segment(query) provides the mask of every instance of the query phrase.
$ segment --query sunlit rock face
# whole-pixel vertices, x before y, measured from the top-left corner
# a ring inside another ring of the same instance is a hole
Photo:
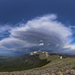
[[[45,51],[37,50],[39,51],[30,52],[29,55],[33,55],[45,53]]]
[[[49,53],[45,51],[37,50],[39,51],[30,52],[29,55],[38,55],[40,57],[44,57],[45,58],[50,56],[50,53]]]

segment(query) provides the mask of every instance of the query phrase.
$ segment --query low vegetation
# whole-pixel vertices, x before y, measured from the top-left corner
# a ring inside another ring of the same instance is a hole
[[[14,57],[10,59],[9,59],[5,57],[4,59],[2,58],[4,60],[0,60],[0,72],[4,72],[9,71],[7,72],[16,71],[26,70],[38,67],[41,67],[51,62],[46,59],[41,59],[40,60],[39,55],[35,55],[29,56],[31,55],[27,55],[25,56],[21,56],[14,58]]]
[[[74,71],[72,70],[75,69],[75,58],[73,57],[69,57],[69,56],[62,59],[61,60],[59,55],[49,54],[48,52],[48,57],[46,57],[46,53],[39,53],[41,54],[37,54],[31,55],[27,54],[22,56],[14,57],[9,57],[11,58],[7,57],[4,57],[0,58],[1,59],[0,62],[0,72],[5,72],[18,71],[22,71],[22,70],[28,74],[29,75],[31,72],[32,74],[33,75],[33,72],[35,75],[35,72],[45,73],[42,71],[46,71],[45,72],[47,71],[49,74],[55,72],[55,73],[61,71],[62,72],[63,70],[64,75],[67,71],[68,70],[72,71],[70,70]]]

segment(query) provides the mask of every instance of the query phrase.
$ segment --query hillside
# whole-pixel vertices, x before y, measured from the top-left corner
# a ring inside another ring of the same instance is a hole
[[[28,70],[28,69],[32,69],[32,68],[40,67],[43,66],[49,63],[50,61],[49,61],[46,58],[45,52],[44,53],[42,53],[42,51],[37,51],[37,53],[33,52],[35,54],[31,55],[31,53],[26,54],[21,56],[8,57],[8,56],[7,57],[5,56],[5,57],[1,57],[1,59],[0,59],[0,70],[2,73],[3,71],[21,71],[21,70]],[[42,56],[44,55],[43,59],[42,59]],[[42,55],[42,54],[44,54]]]
[[[19,75],[20,74],[25,75],[23,74],[27,75],[25,74],[30,75],[60,75],[60,74],[57,73],[61,73],[61,75],[65,74],[63,75],[75,75],[75,69],[74,71],[75,67],[75,58],[73,57],[74,58],[71,57],[72,55],[67,56],[66,54],[61,54],[64,55],[62,59],[60,59],[60,55],[61,57],[60,53],[57,54],[45,52],[46,51],[35,51],[30,53],[24,55],[15,57],[10,57],[10,60],[9,58],[8,60],[9,56],[7,59],[6,57],[4,62],[4,60],[0,60],[0,75],[4,75],[2,74],[6,75],[6,73],[10,75],[14,74]],[[67,57],[64,57],[65,56]],[[12,71],[14,72],[11,72]]]

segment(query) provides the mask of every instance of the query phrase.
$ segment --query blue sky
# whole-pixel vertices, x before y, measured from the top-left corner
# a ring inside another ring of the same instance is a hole
[[[11,54],[9,55],[15,54],[15,55],[29,52],[41,49],[42,50],[46,50],[50,52],[54,51],[66,53],[74,53],[75,51],[75,0],[15,0],[0,0],[0,54]]]

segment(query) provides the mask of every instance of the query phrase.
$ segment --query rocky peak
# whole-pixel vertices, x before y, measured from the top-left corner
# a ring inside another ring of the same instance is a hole
[[[33,55],[45,53],[45,51],[37,50],[39,51],[30,52],[29,55]]]

